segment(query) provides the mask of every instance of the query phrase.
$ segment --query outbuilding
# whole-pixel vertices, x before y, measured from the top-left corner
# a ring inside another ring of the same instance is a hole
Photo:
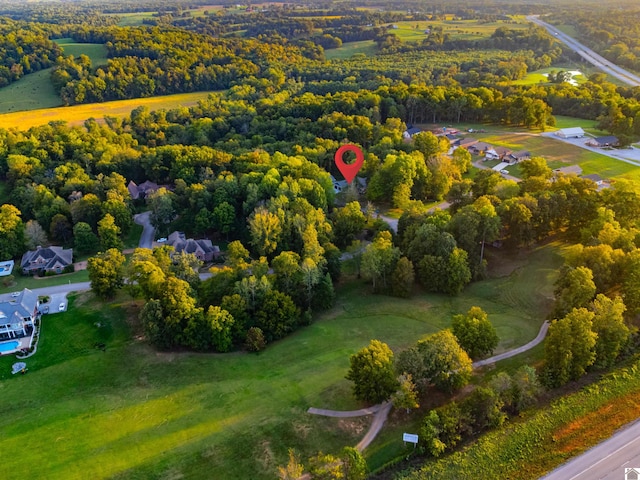
[[[584,138],[585,134],[584,130],[580,127],[573,127],[561,129],[555,132],[555,135],[561,138],[566,138],[564,139],[573,138]]]

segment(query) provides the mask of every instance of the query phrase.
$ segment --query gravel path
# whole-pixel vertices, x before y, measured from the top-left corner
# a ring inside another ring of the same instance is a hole
[[[392,406],[392,402],[385,402],[383,403],[359,410],[345,411],[341,411],[313,408],[309,408],[308,413],[325,416],[343,418],[369,415],[375,413],[374,419],[368,431],[355,448],[359,451],[364,450],[376,437],[382,428],[387,418]],[[536,338],[524,345],[495,356],[473,363],[473,369],[477,368],[509,358],[525,352],[535,347],[543,341],[548,330],[549,323],[545,321],[541,327]]]

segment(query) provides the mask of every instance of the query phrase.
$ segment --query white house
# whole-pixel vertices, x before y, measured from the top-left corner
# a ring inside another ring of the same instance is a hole
[[[10,301],[0,302],[0,340],[16,338],[22,337],[30,334],[34,327],[34,321],[38,314],[38,298],[36,294],[28,289],[24,289],[17,297],[13,297]]]
[[[561,129],[555,132],[555,135],[561,138],[566,138],[564,139],[573,138],[581,138],[585,136],[584,130],[580,127],[573,127],[569,128]]]

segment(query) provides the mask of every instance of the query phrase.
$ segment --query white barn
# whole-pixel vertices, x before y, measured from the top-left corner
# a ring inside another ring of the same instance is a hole
[[[580,127],[572,127],[570,128],[561,129],[555,132],[555,135],[561,138],[581,138],[585,136],[584,130]]]

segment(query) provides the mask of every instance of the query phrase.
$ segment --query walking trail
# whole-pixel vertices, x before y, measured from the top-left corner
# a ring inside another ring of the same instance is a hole
[[[370,445],[382,428],[387,418],[392,406],[392,402],[385,402],[380,404],[358,410],[346,411],[340,411],[314,408],[312,407],[308,409],[308,413],[318,415],[343,418],[350,417],[356,417],[375,414],[371,425],[368,431],[355,448],[359,451],[363,451],[366,447]],[[542,342],[546,335],[550,323],[545,321],[541,327],[536,338],[524,345],[498,355],[493,356],[483,360],[472,363],[474,369],[500,361],[523,353],[533,348]]]

